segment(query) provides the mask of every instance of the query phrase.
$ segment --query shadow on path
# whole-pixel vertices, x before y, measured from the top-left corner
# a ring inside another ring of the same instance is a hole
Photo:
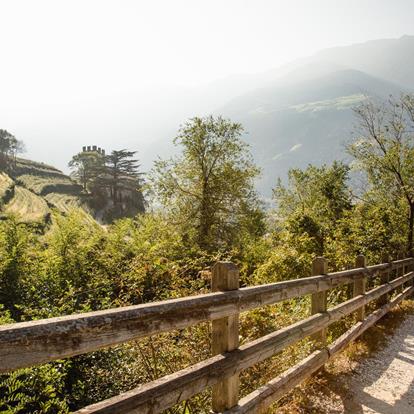
[[[360,363],[352,374],[335,375],[325,371],[323,375],[326,381],[326,387],[334,394],[341,398],[344,414],[366,414],[370,413],[393,414],[414,414],[414,315],[406,315],[402,323],[391,335],[387,335],[385,347]],[[375,335],[375,330],[370,330],[365,335]],[[375,336],[367,339],[375,343]]]

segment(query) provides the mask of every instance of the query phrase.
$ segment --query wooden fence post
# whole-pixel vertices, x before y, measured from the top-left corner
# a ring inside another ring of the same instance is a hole
[[[365,294],[366,290],[366,283],[367,279],[365,275],[361,277],[359,277],[354,281],[353,290],[353,295],[354,297]],[[358,255],[356,259],[356,265],[355,263],[356,268],[359,268],[366,267],[366,259],[364,255]],[[358,321],[362,321],[365,317],[365,306],[363,306],[359,309],[358,309],[356,313]]]
[[[407,266],[408,265],[404,264],[403,263],[402,268],[401,276],[405,275],[408,271],[407,270]],[[401,290],[400,292],[402,293],[404,291],[406,284],[402,284],[401,286]],[[403,254],[402,257],[404,259],[406,258],[405,254]]]
[[[411,256],[411,252],[409,258],[410,256],[411,261],[408,266],[408,272],[412,272],[414,269],[413,261],[413,257]],[[414,277],[408,285],[410,286],[414,286]]]
[[[237,349],[239,345],[239,314],[233,315],[212,321],[212,354],[214,355]],[[239,375],[236,374],[214,385],[212,391],[212,406],[213,412],[221,412],[231,408],[238,404],[239,384]],[[213,266],[212,275],[212,292],[221,291],[239,290],[239,272],[237,266],[230,262],[218,262]]]
[[[390,279],[390,268],[385,269],[387,270],[382,271],[380,280],[380,284],[382,285],[388,283]],[[390,294],[386,293],[378,299],[378,303],[377,301],[378,306],[382,306],[386,304],[389,299],[389,295]],[[390,258],[389,254],[384,254],[382,257],[382,263],[388,263],[390,266]]]
[[[414,265],[412,261],[414,260],[414,259],[411,255],[410,258],[411,256],[411,261],[409,269],[410,272],[414,271]],[[412,278],[411,281],[411,285],[414,286],[414,278]]]
[[[403,273],[403,267],[402,265],[398,265],[395,272],[395,279],[401,277]],[[399,293],[403,291],[402,284],[401,286],[395,289],[394,291],[395,293]],[[400,252],[399,254],[398,252],[396,260],[401,260],[402,256]]]
[[[327,291],[322,292],[318,292],[311,295],[311,315],[318,313],[327,311]],[[323,257],[316,257],[312,263],[312,276],[322,275],[327,274],[327,260]],[[323,346],[326,344],[326,333],[327,331],[326,328],[312,335],[312,339],[316,341]]]

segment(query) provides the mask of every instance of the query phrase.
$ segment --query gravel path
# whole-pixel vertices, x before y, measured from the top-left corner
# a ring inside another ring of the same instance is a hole
[[[350,379],[349,386],[351,393],[344,403],[344,414],[370,414],[374,413],[389,414],[414,414],[414,315],[410,315],[406,319],[389,339],[386,347],[360,364]]]

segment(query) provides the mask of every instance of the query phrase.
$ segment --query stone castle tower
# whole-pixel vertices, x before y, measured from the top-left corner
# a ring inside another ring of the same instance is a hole
[[[82,152],[98,152],[96,153],[103,155],[101,156],[105,156],[105,150],[101,148],[96,146],[97,145],[92,145],[94,146],[83,146],[82,150],[84,151]]]

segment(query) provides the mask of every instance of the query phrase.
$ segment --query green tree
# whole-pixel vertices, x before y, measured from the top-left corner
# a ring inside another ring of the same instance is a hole
[[[33,269],[32,264],[32,250],[36,244],[35,239],[29,228],[19,223],[12,217],[5,221],[0,221],[0,304],[4,305],[5,310],[9,311],[14,319],[18,319],[21,313],[19,307],[25,299],[24,289],[24,279],[30,275]]]
[[[153,175],[153,187],[160,203],[170,214],[172,221],[182,226],[185,233],[203,249],[210,250],[230,244],[242,220],[260,209],[252,181],[260,174],[258,168],[254,165],[246,143],[241,138],[243,130],[241,125],[219,117],[210,116],[205,118],[193,118],[183,125],[173,143],[182,149],[181,155],[167,160],[158,160],[155,164]]]
[[[22,141],[18,140],[11,134],[7,130],[0,129],[0,171],[5,171],[9,170],[12,166],[17,154],[24,151],[24,145]]]
[[[74,155],[68,165],[72,171],[72,177],[79,181],[83,188],[85,192],[89,191],[95,180],[99,172],[102,168],[104,164],[104,156],[97,152],[93,151],[89,151],[87,152],[82,152]]]
[[[364,103],[355,109],[355,113],[359,122],[360,132],[360,137],[348,146],[348,150],[355,158],[360,169],[365,172],[372,187],[392,204],[397,205],[402,198],[406,206],[401,212],[408,224],[407,241],[407,250],[412,256],[413,252],[414,207],[414,95],[403,95],[398,99],[391,98],[388,102],[380,103],[369,101]]]
[[[330,166],[317,167],[310,165],[306,170],[290,169],[288,176],[288,185],[284,187],[280,179],[273,193],[278,206],[277,215],[278,221],[297,237],[306,232],[314,242],[313,248],[316,254],[324,254],[326,240],[331,234],[337,222],[344,216],[345,212],[351,210],[351,195],[347,185],[349,166],[336,161]]]
[[[134,158],[136,151],[130,151],[124,149],[120,150],[115,150],[105,157],[105,163],[100,170],[99,178],[98,179],[100,184],[108,189],[109,193],[114,205],[120,204],[123,200],[123,191],[142,193],[142,175],[139,171],[140,166],[138,160]]]
[[[138,160],[133,157],[137,152],[124,150],[115,150],[109,155],[105,156],[95,151],[84,152],[74,155],[68,166],[72,169],[72,176],[81,183],[85,192],[87,192],[92,196],[89,200],[91,208],[104,209],[104,218],[111,222],[114,218],[118,218],[126,216],[132,216],[145,211],[145,202],[142,189],[143,185],[142,174],[139,170],[139,165]],[[108,199],[113,203],[110,207],[108,204]]]

